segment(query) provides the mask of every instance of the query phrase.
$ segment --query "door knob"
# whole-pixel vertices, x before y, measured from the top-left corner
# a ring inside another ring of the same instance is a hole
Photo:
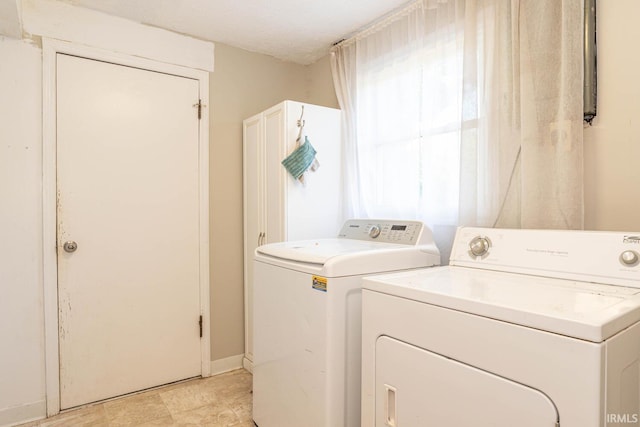
[[[76,242],[74,241],[68,241],[64,243],[63,248],[66,252],[71,253],[76,251],[78,246]]]

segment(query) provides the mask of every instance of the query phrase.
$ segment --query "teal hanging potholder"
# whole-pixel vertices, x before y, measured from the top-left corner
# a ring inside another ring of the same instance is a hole
[[[316,151],[305,135],[305,141],[281,162],[286,169],[295,179],[299,179],[302,175],[312,164],[315,159]]]

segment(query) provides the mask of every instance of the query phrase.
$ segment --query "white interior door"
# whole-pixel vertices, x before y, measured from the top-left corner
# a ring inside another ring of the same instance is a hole
[[[193,104],[200,98],[197,80],[71,56],[58,54],[56,83],[57,99],[58,276],[60,383],[61,409],[68,408],[201,374],[199,277],[198,120]],[[64,251],[63,242],[77,242],[75,252]]]

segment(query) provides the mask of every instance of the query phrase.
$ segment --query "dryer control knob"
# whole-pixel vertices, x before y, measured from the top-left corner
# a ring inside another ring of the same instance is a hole
[[[626,266],[633,266],[637,264],[640,258],[639,257],[638,253],[632,250],[625,250],[620,256],[620,261]]]
[[[381,231],[380,227],[376,225],[375,225],[371,227],[369,231],[369,236],[374,239],[378,237],[380,235]]]
[[[490,241],[487,237],[477,236],[471,240],[469,244],[470,252],[472,256],[480,257],[487,254],[491,245]]]

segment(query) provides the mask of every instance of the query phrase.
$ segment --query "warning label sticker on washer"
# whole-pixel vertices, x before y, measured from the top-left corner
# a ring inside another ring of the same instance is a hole
[[[327,290],[327,278],[319,276],[312,276],[312,288],[319,291],[326,292]]]

